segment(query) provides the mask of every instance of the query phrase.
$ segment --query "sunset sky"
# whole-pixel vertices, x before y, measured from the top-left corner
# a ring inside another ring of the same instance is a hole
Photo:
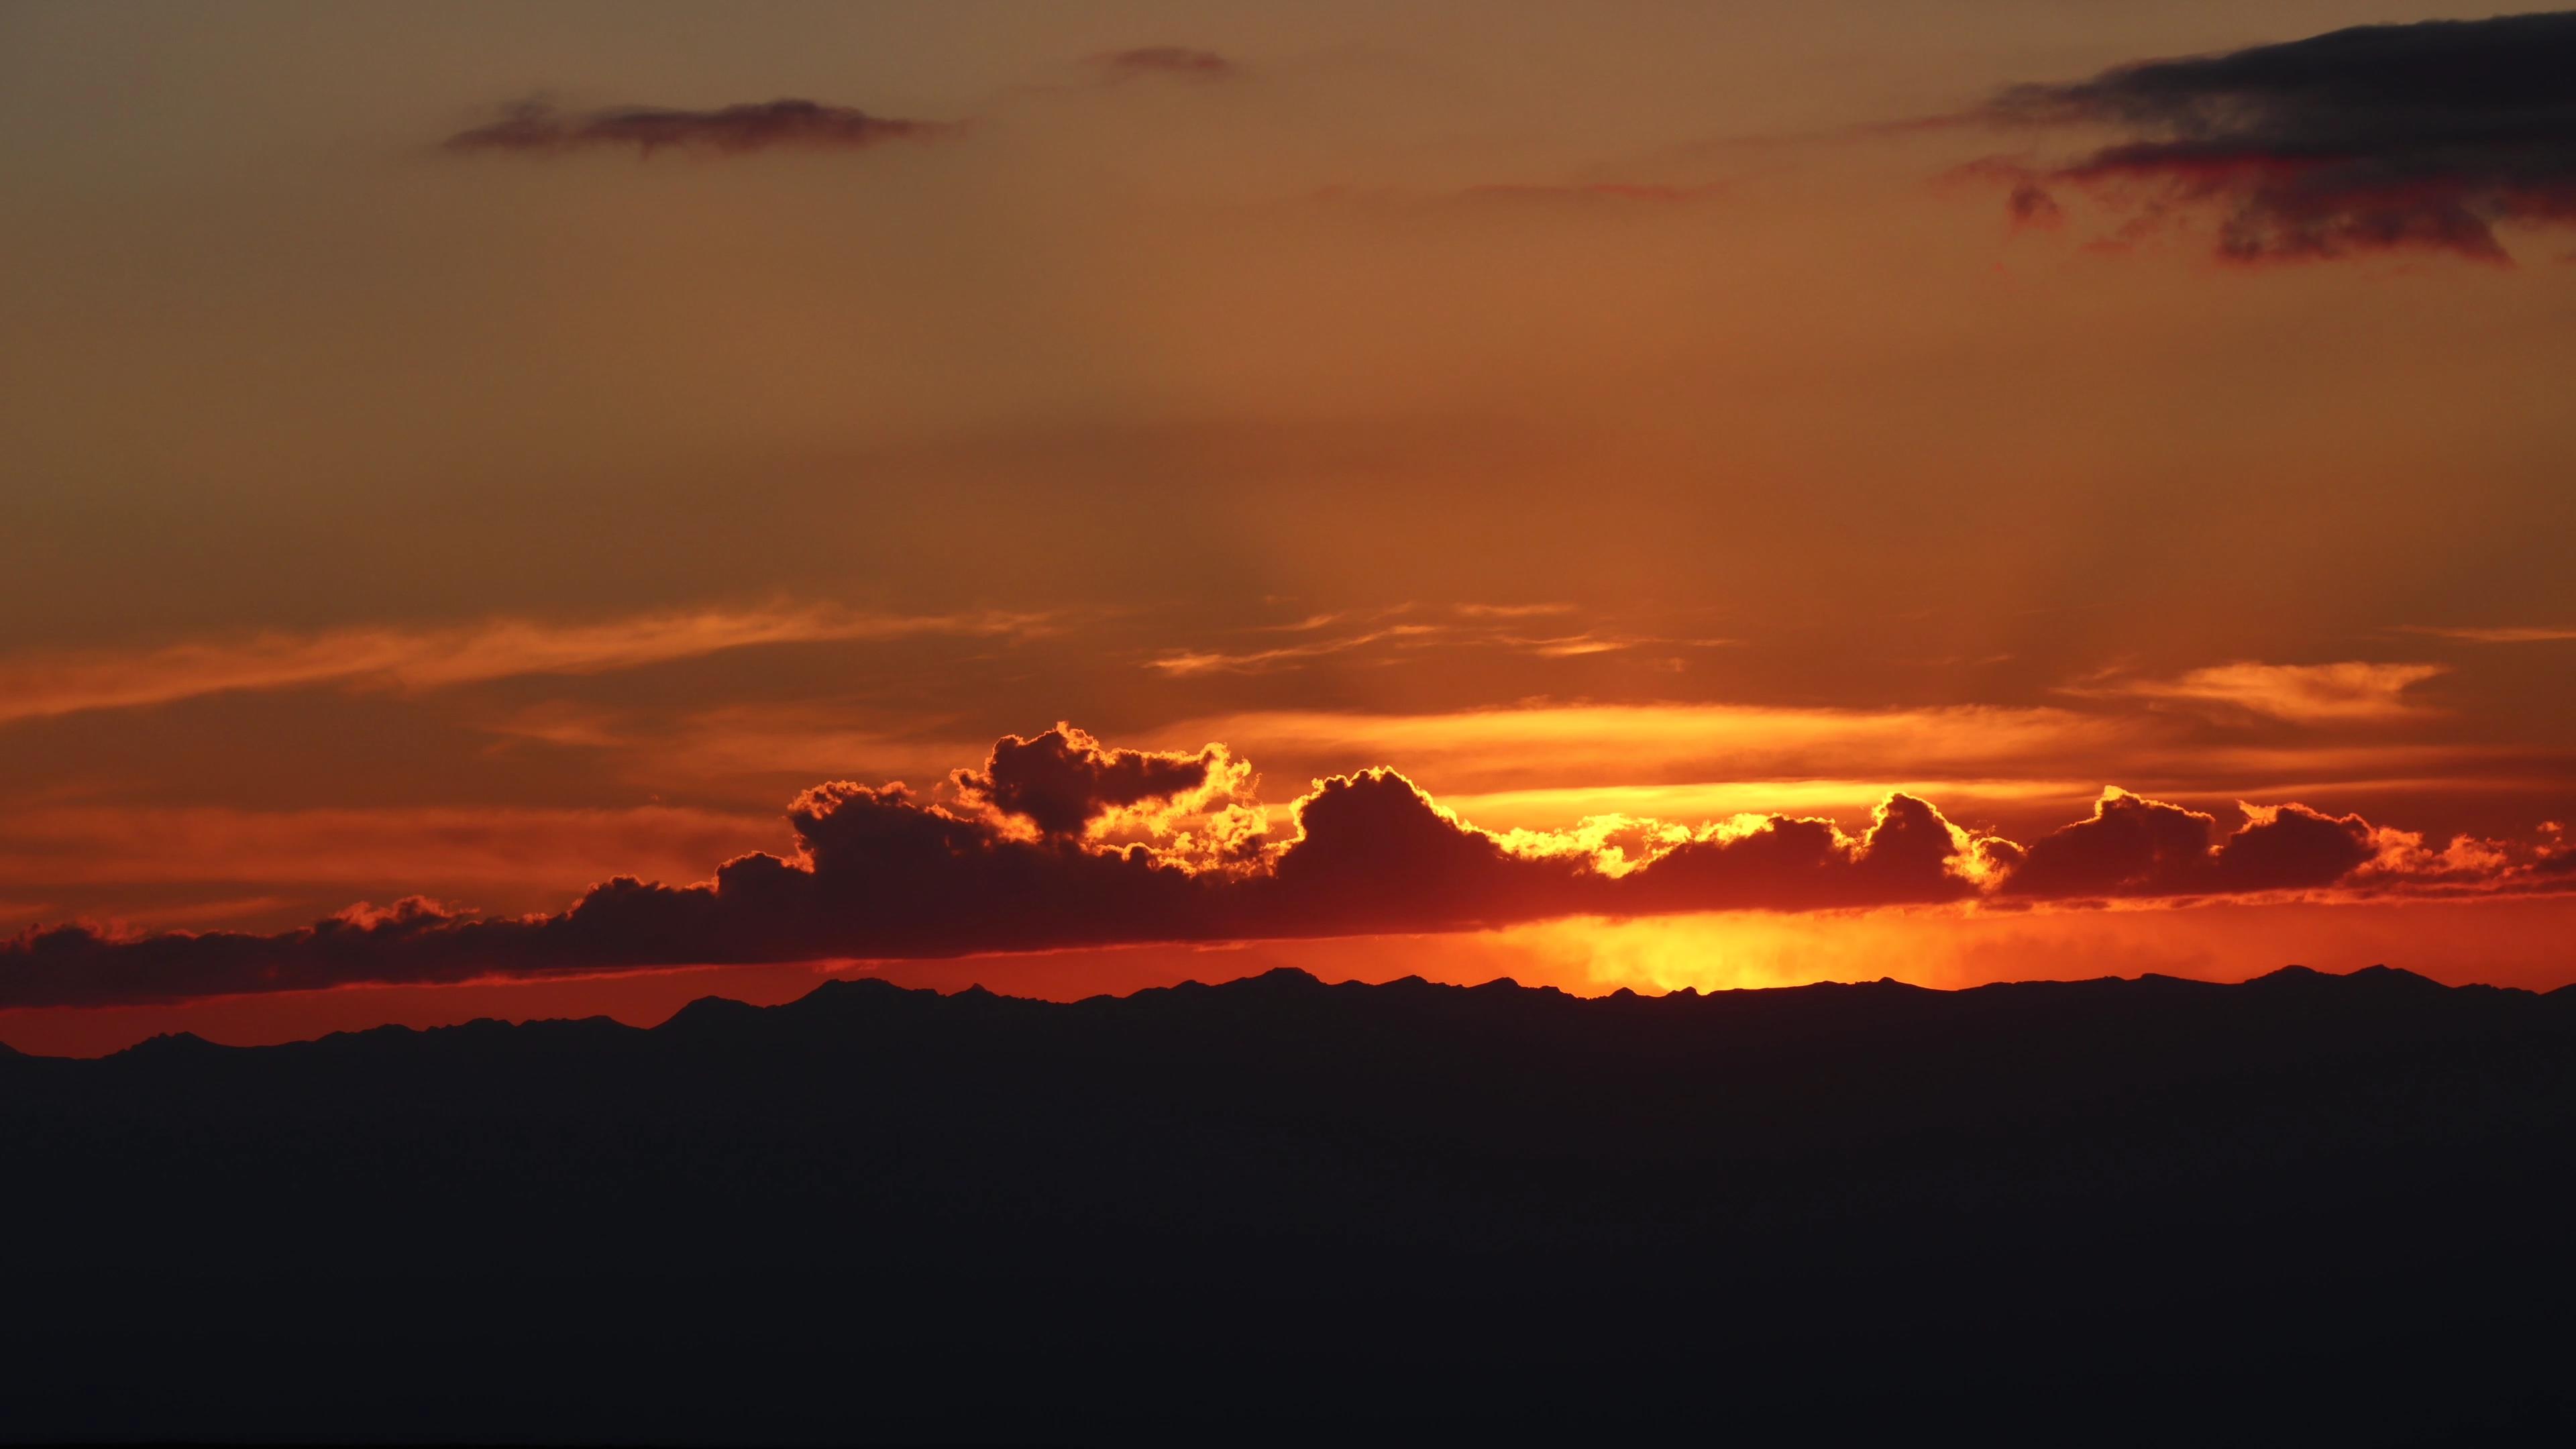
[[[1923,983],[2395,964],[2451,981],[2576,982],[2576,19],[2427,4],[1809,0],[1783,4],[85,5],[0,8],[0,1040],[26,1051],[100,1053],[167,1029],[250,1043],[373,1024],[606,1012],[647,1023],[700,994],[784,1000],[828,972],[1061,997],[1268,969],[1655,991],[1894,976]]]

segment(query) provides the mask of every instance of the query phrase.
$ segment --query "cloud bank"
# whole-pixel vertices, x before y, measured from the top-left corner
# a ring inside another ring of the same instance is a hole
[[[1986,119],[2013,125],[2109,131],[2115,140],[2055,165],[1984,162],[1976,170],[2010,183],[2009,208],[2022,223],[2052,224],[2062,216],[2059,194],[2073,187],[2126,215],[2118,240],[2130,240],[2188,214],[2214,214],[2218,255],[2240,263],[2332,258],[2402,250],[2441,252],[2488,262],[2509,262],[2497,225],[2576,225],[2576,11],[2474,20],[2360,27],[2218,55],[2149,61],[2116,67],[2081,82],[2014,86],[1987,105]]]
[[[122,938],[80,924],[29,931],[0,945],[0,1007],[135,1003],[357,983],[422,982],[702,964],[925,957],[1110,945],[1453,931],[1575,916],[1629,917],[1715,909],[1787,911],[1977,902],[2001,909],[2039,903],[2332,892],[2352,894],[2554,891],[2576,883],[2576,849],[2558,832],[2528,846],[2462,839],[2437,850],[2417,835],[2296,805],[2241,807],[2245,824],[2222,834],[2215,816],[2112,789],[2090,815],[2025,845],[1961,828],[1917,796],[1890,794],[1858,836],[1828,820],[1770,815],[1692,826],[1609,815],[1556,832],[1479,830],[1388,767],[1322,779],[1290,808],[1285,839],[1268,838],[1249,768],[1217,744],[1195,752],[1122,750],[1061,724],[1034,737],[1004,737],[979,767],[955,771],[929,793],[838,780],[806,790],[789,808],[796,853],[739,855],[693,885],[611,878],[558,914],[483,919],[416,897],[385,908],[358,906],[299,930],[267,936],[215,932]]]

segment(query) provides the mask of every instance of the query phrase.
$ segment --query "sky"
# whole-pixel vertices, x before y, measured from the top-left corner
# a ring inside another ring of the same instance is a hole
[[[698,994],[784,1000],[828,972],[1061,997],[1267,969],[1664,991],[1892,976],[1921,983],[2370,965],[2540,988],[2576,981],[2576,488],[2576,16],[2362,3],[935,5],[20,4],[0,12],[0,1039],[90,1053],[172,1029],[242,1042],[483,1015],[661,1015]]]

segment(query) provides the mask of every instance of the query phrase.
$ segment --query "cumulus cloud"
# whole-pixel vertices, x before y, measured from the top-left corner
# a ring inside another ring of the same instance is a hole
[[[2576,11],[2475,20],[2368,26],[2216,55],[2139,62],[2072,83],[2016,85],[1995,98],[1983,112],[1990,121],[2043,128],[2107,131],[2113,139],[2077,156],[2049,163],[1983,163],[1982,172],[2010,180],[2012,212],[2025,222],[2053,219],[2070,188],[2096,198],[2126,215],[2123,237],[2133,237],[2182,216],[2214,215],[2219,256],[2245,262],[2330,258],[2398,250],[2442,252],[2495,263],[2509,261],[2497,225],[2576,225]]]
[[[953,134],[954,125],[878,116],[856,109],[798,98],[699,110],[639,106],[568,112],[542,100],[512,105],[499,119],[449,136],[444,147],[459,153],[560,154],[584,150],[630,148],[646,159],[666,149],[732,156],[767,150],[847,150]]]
[[[955,771],[950,778],[965,802],[984,805],[1002,817],[1023,820],[1047,837],[1078,837],[1120,813],[1151,804],[1186,810],[1204,809],[1215,794],[1227,794],[1242,781],[1224,746],[1212,744],[1195,754],[1107,747],[1088,733],[1063,722],[1033,738],[1004,736],[981,769]]]
[[[0,1006],[125,1003],[370,982],[448,982],[480,977],[727,963],[940,956],[1153,942],[1221,941],[1468,929],[1574,916],[1623,917],[1718,909],[1804,910],[1928,904],[2359,891],[2566,888],[2572,853],[2557,834],[2532,849],[2461,840],[2438,852],[2409,834],[2294,804],[2240,807],[2246,824],[2221,836],[2213,815],[2112,789],[2087,817],[2024,846],[1954,825],[1927,799],[1894,793],[1857,837],[1827,819],[1753,815],[1698,826],[1604,818],[1564,832],[1483,831],[1388,767],[1326,778],[1291,806],[1286,839],[1265,837],[1248,767],[1215,744],[1193,754],[1117,749],[1063,723],[1034,737],[1004,737],[978,768],[955,771],[932,793],[838,780],[806,790],[788,808],[796,851],[738,855],[692,885],[614,877],[555,915],[482,918],[422,897],[350,910],[295,932],[118,936],[80,925],[33,930],[0,945]]]
[[[2247,824],[2220,839],[2214,816],[2113,789],[2103,794],[2090,818],[2063,827],[2032,843],[2005,877],[2002,888],[2011,895],[2053,898],[2136,897],[2258,893],[2320,888],[2334,884],[2380,855],[2372,827],[2357,816],[2329,817],[2303,806],[2246,807]]]

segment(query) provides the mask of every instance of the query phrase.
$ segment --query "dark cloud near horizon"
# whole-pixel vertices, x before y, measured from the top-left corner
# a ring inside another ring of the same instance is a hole
[[[2256,815],[2237,831],[2216,839],[2217,820],[2208,814],[2123,792],[2106,793],[2089,819],[2067,825],[2031,844],[2005,880],[2006,893],[2046,898],[2241,894],[2330,887],[2378,856],[2371,827],[2358,816],[2330,817],[2297,804]]]
[[[585,149],[633,147],[644,158],[664,150],[696,150],[726,155],[777,149],[860,149],[892,141],[932,138],[954,133],[954,125],[878,116],[857,109],[792,98],[702,110],[637,107],[568,112],[540,100],[511,106],[499,120],[454,134],[443,144],[450,151],[555,154]]]
[[[1292,807],[1295,832],[1282,844],[1208,856],[1095,838],[1094,823],[1126,807],[1241,810],[1235,789],[1249,773],[1214,746],[1196,755],[1114,749],[1064,724],[1031,738],[1004,737],[981,768],[952,774],[947,799],[840,781],[806,790],[789,808],[797,855],[748,854],[723,863],[708,881],[676,887],[623,876],[595,887],[560,914],[479,919],[418,898],[267,937],[222,932],[119,939],[79,925],[31,931],[0,944],[0,1007],[137,1003],[360,983],[424,983],[678,965],[925,957],[1118,945],[1463,930],[1582,915],[1623,917],[1718,909],[1813,910],[1991,900],[2023,902],[2258,894],[2414,884],[2459,889],[2560,888],[2569,847],[2555,837],[2516,863],[2491,850],[2434,858],[2417,838],[2295,805],[2248,809],[2249,823],[2221,839],[2214,816],[2114,790],[2090,816],[2023,847],[1956,828],[1929,801],[1894,793],[1858,838],[1823,820],[1776,816],[1700,832],[1620,868],[1574,837],[1499,837],[1460,820],[1391,768],[1325,779]]]
[[[1982,164],[1984,174],[2010,176],[2014,217],[2043,223],[2059,214],[2052,188],[2077,187],[2130,214],[2124,237],[2154,229],[2179,209],[2214,209],[2221,257],[2247,262],[2325,258],[2412,248],[2509,263],[2494,228],[2500,223],[2576,224],[2576,11],[2358,28],[2217,55],[2134,63],[2076,83],[2021,85],[2001,93],[1984,111],[1990,121],[2051,127],[2107,127],[2123,138],[2054,167]]]

